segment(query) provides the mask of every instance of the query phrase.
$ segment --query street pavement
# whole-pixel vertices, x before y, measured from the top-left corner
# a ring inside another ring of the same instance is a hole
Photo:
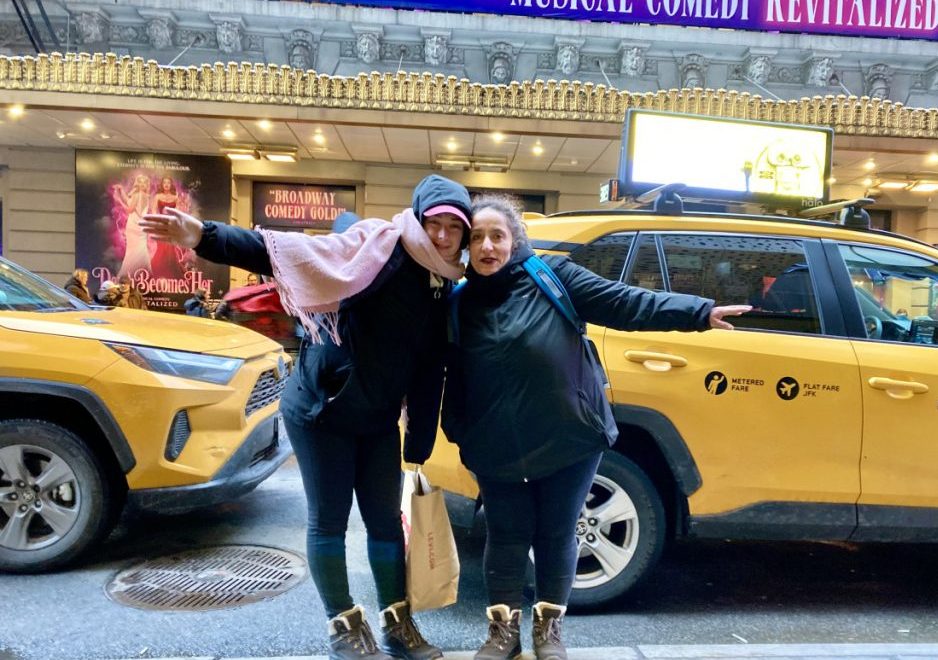
[[[739,543],[697,541],[676,546],[666,556],[649,586],[628,602],[601,611],[572,613],[563,627],[572,660],[830,659],[869,660],[938,658],[938,566],[934,561],[935,546]],[[104,587],[116,573],[149,558],[206,546],[249,544],[277,547],[303,555],[305,503],[293,460],[255,492],[235,502],[184,516],[125,518],[117,532],[92,558],[71,570],[44,575],[0,575],[0,660],[157,660],[326,659],[325,614],[309,579],[279,596],[243,607],[201,612],[150,611],[122,606],[107,597]],[[424,635],[447,650],[447,660],[469,660],[485,635],[481,536],[461,532],[456,534],[463,565],[458,604],[441,610],[417,615]],[[360,518],[353,514],[348,537],[352,589],[374,622],[377,605],[366,558],[365,535]],[[525,607],[524,642],[530,650],[530,608]]]
[[[810,660],[842,659],[847,660],[918,660],[938,658],[938,644],[740,644],[736,645],[642,645],[634,647],[608,647],[569,649],[569,660]],[[327,655],[311,656],[289,656],[267,657],[262,660],[328,660]],[[222,658],[215,655],[196,658],[167,658],[159,660],[261,660],[258,658]],[[473,651],[445,653],[445,660],[473,660]],[[534,660],[533,653],[525,653],[521,660]]]

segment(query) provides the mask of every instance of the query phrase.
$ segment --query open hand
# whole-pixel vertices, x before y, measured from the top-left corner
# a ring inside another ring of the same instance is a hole
[[[144,215],[139,222],[140,228],[149,236],[160,241],[177,245],[187,248],[195,248],[201,240],[203,228],[202,221],[192,215],[171,207],[167,207],[162,214],[153,213]]]
[[[716,306],[712,308],[709,318],[710,328],[717,329],[733,330],[734,326],[722,319],[726,316],[738,316],[750,311],[753,307],[749,305],[731,305],[727,306]]]

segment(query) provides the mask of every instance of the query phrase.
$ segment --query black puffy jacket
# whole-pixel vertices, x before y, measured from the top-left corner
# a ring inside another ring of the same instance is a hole
[[[605,422],[612,417],[609,404],[581,337],[524,270],[521,262],[532,252],[523,247],[501,271],[483,278],[472,271],[459,303],[459,346],[453,348],[448,365],[442,424],[448,438],[459,445],[462,462],[475,473],[501,482],[542,478],[614,443],[617,432]],[[580,317],[586,322],[621,330],[707,330],[713,301],[688,295],[657,293],[604,279],[564,257],[550,256],[543,258],[563,282]]]
[[[283,393],[280,408],[283,415],[304,426],[321,425],[334,432],[366,435],[394,431],[406,396],[408,420],[403,456],[410,462],[425,462],[436,433],[442,392],[446,336],[446,300],[450,285],[433,287],[429,271],[412,259],[399,242],[387,263],[366,290],[340,303],[338,327],[342,345],[336,345],[325,333],[321,333],[323,344],[303,340],[296,365]],[[205,223],[202,240],[196,248],[197,255],[212,261],[234,265],[263,275],[272,275],[270,260],[260,233],[217,223]],[[418,219],[431,207],[444,203],[457,206],[469,214],[469,197],[464,187],[434,174],[421,182],[414,191],[413,207]]]

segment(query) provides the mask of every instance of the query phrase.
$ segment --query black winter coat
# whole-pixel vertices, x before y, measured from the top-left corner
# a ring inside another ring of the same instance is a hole
[[[448,365],[442,424],[448,438],[459,445],[462,461],[472,472],[497,481],[519,481],[541,478],[614,444],[617,432],[605,422],[612,417],[608,401],[580,335],[524,271],[522,261],[532,252],[523,247],[502,270],[486,278],[470,271],[469,280],[459,302],[459,347],[453,347]],[[657,293],[604,279],[564,257],[550,256],[544,258],[565,286],[577,312],[585,322],[621,330],[707,330],[713,301],[683,294]]]
[[[415,262],[398,243],[391,257],[368,288],[340,304],[338,326],[342,342],[337,346],[324,331],[321,345],[304,338],[298,359],[281,398],[280,412],[294,423],[310,427],[321,425],[335,433],[364,435],[394,432],[406,396],[408,421],[404,450],[405,460],[421,463],[430,455],[421,451],[431,446],[435,436],[442,390],[446,335],[446,300],[449,287],[431,288],[430,272]],[[273,275],[268,254],[260,233],[228,225],[206,222],[196,253],[207,260],[233,265],[264,275]]]
[[[406,461],[422,463],[428,458],[437,430],[442,393],[446,344],[447,298],[451,284],[433,285],[429,271],[411,258],[399,242],[374,281],[362,292],[340,303],[338,326],[342,345],[336,345],[324,331],[321,345],[303,340],[297,362],[283,394],[280,407],[282,414],[294,422],[311,428],[318,424],[338,434],[370,435],[394,432],[406,397],[408,421],[403,450]],[[202,240],[196,249],[198,255],[209,260],[234,265],[258,274],[273,275],[269,257],[260,233],[217,223],[205,223]],[[414,191],[413,210],[419,219],[428,208],[444,203],[456,205],[469,215],[470,200],[465,188],[435,174],[423,180]]]

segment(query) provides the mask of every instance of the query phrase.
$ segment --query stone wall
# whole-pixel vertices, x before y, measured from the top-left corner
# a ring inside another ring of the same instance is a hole
[[[788,99],[833,93],[889,99],[920,107],[938,106],[938,43],[927,41],[860,38],[570,21],[494,15],[425,12],[263,0],[135,0],[132,7],[99,0],[63,3],[70,11],[48,3],[59,46],[46,34],[47,50],[112,52],[186,66],[231,61],[284,65],[350,77],[363,72],[431,72],[482,83],[559,79],[576,80],[639,92],[698,87],[723,88]],[[10,2],[0,7],[0,53],[23,54],[34,52]]]
[[[75,159],[73,150],[43,150],[20,148],[0,148],[0,169],[4,169],[1,192],[3,196],[3,251],[5,256],[57,284],[63,285],[75,267],[75,206],[74,199],[75,177]]]

